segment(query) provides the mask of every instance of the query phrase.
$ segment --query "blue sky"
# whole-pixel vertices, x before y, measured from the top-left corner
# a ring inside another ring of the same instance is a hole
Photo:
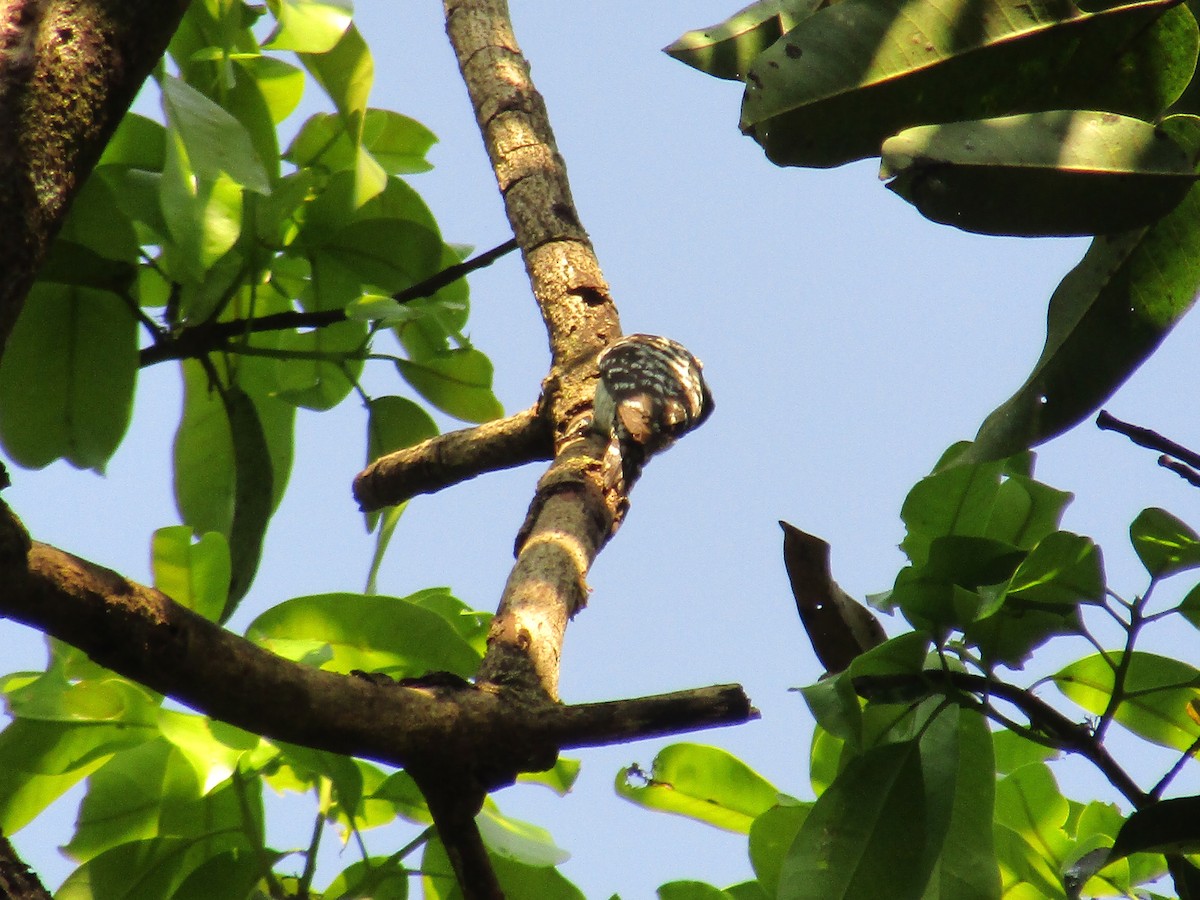
[[[659,52],[683,31],[725,19],[738,5],[705,1],[682,4],[514,2],[515,30],[549,110],[580,213],[614,293],[625,330],[661,333],[681,341],[703,359],[718,409],[706,425],[649,466],[634,492],[631,514],[590,575],[593,597],[566,634],[561,690],[565,702],[623,698],[724,682],[741,682],[764,715],[758,723],[679,738],[727,747],[789,794],[806,797],[810,715],[793,688],[821,675],[791,601],[780,555],[782,518],[831,542],[835,577],[854,596],[886,590],[901,565],[899,503],[951,442],[972,436],[982,418],[1021,383],[1042,348],[1046,299],[1087,242],[981,238],[928,222],[877,181],[875,160],[826,171],[775,168],[736,127],[741,90],[695,72]],[[633,761],[648,766],[663,740],[578,753],[584,764],[580,785],[565,801],[532,786],[506,789],[496,796],[504,811],[544,824],[574,857],[563,869],[590,897],[648,898],[662,881],[690,877],[725,885],[750,875],[744,838],[634,808],[612,794],[614,773]],[[488,249],[510,234],[436,4],[361,0],[356,19],[376,58],[374,104],[414,116],[438,134],[433,172],[412,178],[451,241]],[[178,371],[167,364],[142,372],[133,428],[104,479],[57,464],[39,473],[16,472],[7,496],[36,537],[146,581],[150,532],[177,521],[170,490],[170,448],[180,404]],[[263,608],[295,595],[362,588],[373,547],[348,491],[363,455],[365,415],[352,399],[329,414],[300,413],[292,487],[268,535],[265,560],[237,628]],[[511,546],[541,468],[533,466],[485,477],[410,505],[380,576],[380,592],[400,595],[442,583],[479,609],[494,609],[512,561]],[[1063,525],[1101,542],[1112,588],[1133,595],[1146,584],[1126,539],[1128,524],[1142,507],[1162,506],[1200,526],[1196,491],[1154,465],[1154,455],[1087,424],[1043,449],[1037,471],[1044,481],[1077,494]],[[512,256],[472,278],[471,338],[496,364],[496,393],[511,412],[533,403],[548,361],[544,332],[519,260]],[[1194,411],[1197,322],[1186,320],[1107,407],[1115,414],[1200,446]],[[68,839],[72,808],[14,839],[27,861],[55,885],[67,871],[52,848]],[[38,664],[40,646],[34,633],[4,623],[0,628],[14,669]],[[1064,783],[1079,796],[1104,790],[1089,771],[1064,765]],[[1195,635],[1181,625],[1161,648],[1195,662]],[[397,390],[393,372],[382,367],[367,382],[380,394]],[[370,839],[382,851],[405,840],[393,832]],[[1176,783],[1181,792],[1200,788],[1193,770]],[[307,839],[307,812],[293,843]],[[328,876],[339,862],[330,842]],[[322,103],[314,90],[303,109]]]

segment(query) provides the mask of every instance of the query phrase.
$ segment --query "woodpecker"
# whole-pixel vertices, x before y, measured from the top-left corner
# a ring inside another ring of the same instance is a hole
[[[682,345],[667,338],[644,334],[634,334],[622,338],[607,347],[598,357],[599,379],[595,392],[593,426],[595,431],[609,438],[603,462],[604,483],[611,489],[621,484],[626,492],[639,476],[643,465],[653,455],[669,447],[678,437],[702,424],[714,410],[714,401],[702,375],[702,364]]]

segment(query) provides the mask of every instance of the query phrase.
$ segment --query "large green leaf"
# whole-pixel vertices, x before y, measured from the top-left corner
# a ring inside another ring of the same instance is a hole
[[[79,808],[74,835],[65,849],[78,862],[82,863],[120,844],[158,837],[165,823],[164,816],[169,815],[177,826],[189,820],[194,829],[204,820],[200,816],[179,817],[183,811],[196,812],[196,803],[203,795],[202,785],[192,768],[168,741],[157,739],[118,754],[90,776],[88,792]],[[232,821],[212,822],[214,827],[240,824],[240,815]]]
[[[115,753],[156,737],[158,732],[154,728],[124,724],[86,724],[18,719],[7,726],[0,734],[0,827],[7,836],[13,834],[42,812],[44,808],[101,765]]]
[[[1189,704],[1200,703],[1200,671],[1182,661],[1135,650],[1127,666],[1120,703],[1115,714],[1115,719],[1132,732],[1149,741],[1181,751],[1188,751],[1200,736],[1200,726],[1189,715]],[[1115,674],[1107,659],[1096,654],[1067,665],[1053,676],[1054,683],[1064,695],[1089,712],[1099,715],[1107,709],[1114,688]],[[1108,654],[1113,664],[1119,664],[1123,654],[1117,652]]]
[[[778,896],[782,900],[848,900],[868,897],[919,898],[930,877],[931,861],[925,854],[926,799],[919,746],[914,740],[875,747],[849,762],[831,786],[818,799],[801,826],[780,870]]]
[[[465,678],[473,675],[481,658],[477,651],[442,615],[421,605],[418,599],[372,596],[339,593],[310,596],[286,601],[260,615],[247,629],[247,638],[289,659],[303,659],[315,651],[325,649],[323,668],[345,673],[357,669],[388,674],[396,678],[420,676],[430,671],[450,671]]]
[[[805,19],[755,60],[748,75],[740,127],[761,143],[771,161],[784,165],[833,166],[879,153],[883,139],[908,127],[1052,109],[1103,109],[1147,118],[1155,116],[1181,93],[1196,62],[1197,28],[1190,14],[1172,0],[1150,0],[1083,11],[1067,0],[987,0],[981,3],[970,0],[844,0]],[[1131,67],[1145,77],[1128,77]]]
[[[983,422],[967,457],[975,459],[996,459],[1035,445],[1065,431],[1090,415],[1136,370],[1191,307],[1200,286],[1200,188],[1193,188],[1175,210],[1149,228],[1115,236],[1096,238],[1081,262],[1063,279],[1049,302],[1046,344],[1027,381]],[[1200,149],[1200,118],[1175,115],[1159,126],[1195,155]]]
[[[396,365],[402,375],[422,396],[439,409],[457,418],[471,422],[485,422],[503,415],[503,408],[491,390],[493,370],[490,360],[481,352],[472,348],[445,351],[419,360],[397,360]]]
[[[235,116],[186,82],[171,76],[162,76],[161,83],[163,109],[169,127],[186,161],[188,170],[201,180],[211,181],[224,174],[242,187],[261,194],[270,192],[269,180],[248,133]],[[172,141],[168,138],[168,152]]]
[[[130,421],[138,365],[136,319],[125,301],[109,292],[61,284],[39,283],[32,288],[0,363],[0,437],[9,456],[20,465],[38,469],[62,457],[78,468],[90,468],[100,472],[120,444]]]
[[[751,65],[759,54],[823,4],[820,0],[758,0],[717,25],[687,32],[663,50],[670,56],[701,71],[719,78],[744,81]]]
[[[182,520],[198,533],[213,531],[229,536],[233,519],[236,483],[235,457],[227,411],[202,366],[194,361],[183,361],[184,391],[183,415],[176,436],[174,449],[176,502]],[[278,504],[286,487],[291,465],[294,433],[295,407],[274,398],[276,360],[258,357],[242,357],[236,376],[243,390],[252,397],[271,459],[273,506]]]
[[[882,146],[881,179],[892,179],[887,185],[933,221],[984,234],[1047,236],[1109,233],[1147,226],[1176,206],[1197,180],[1188,155],[1154,126],[1143,121],[1106,112],[1052,111],[973,121],[913,127],[887,139]]]
[[[920,739],[922,771],[930,820],[926,832],[926,853],[935,856],[932,874],[923,896],[929,900],[998,900],[1001,888],[993,835],[993,810],[996,781],[991,736],[985,718],[975,711],[952,706],[941,711],[925,730]],[[935,821],[944,831],[938,840],[933,840]]]
[[[651,771],[647,773],[635,765],[618,771],[614,787],[619,795],[643,807],[684,816],[730,831],[747,834],[756,817],[779,802],[780,794],[772,785],[737,758],[718,748],[681,742],[666,747],[656,755]]]

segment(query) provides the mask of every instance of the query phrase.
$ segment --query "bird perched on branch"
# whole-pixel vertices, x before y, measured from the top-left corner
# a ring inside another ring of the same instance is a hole
[[[598,361],[600,377],[595,391],[593,429],[610,439],[603,463],[605,485],[610,488],[620,485],[627,491],[638,477],[643,466],[651,456],[669,447],[678,437],[702,424],[714,410],[714,400],[704,379],[701,362],[679,343],[664,337],[633,333],[618,340],[601,352]]]

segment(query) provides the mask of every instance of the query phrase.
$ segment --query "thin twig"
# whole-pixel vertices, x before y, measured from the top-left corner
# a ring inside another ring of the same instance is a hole
[[[1111,430],[1127,436],[1134,444],[1158,451],[1181,461],[1194,468],[1200,468],[1200,454],[1169,439],[1152,430],[1125,422],[1115,418],[1105,410],[1101,410],[1096,419],[1096,426],[1103,430]]]
[[[145,367],[171,359],[192,358],[222,348],[226,341],[253,333],[309,328],[321,328],[347,320],[345,309],[310,311],[290,310],[253,318],[211,322],[185,328],[172,335],[164,334],[139,353],[139,367]],[[451,266],[394,295],[392,299],[401,304],[432,295],[442,288],[478,269],[488,266],[516,248],[516,241],[511,239],[468,260]]]
[[[960,691],[970,694],[997,696],[1018,708],[1028,719],[1033,729],[1045,735],[1057,749],[1082,756],[1094,765],[1121,794],[1136,808],[1142,808],[1153,799],[1137,785],[1108,752],[1099,737],[1082,724],[1073,721],[1025,689],[988,677],[952,671],[927,670],[919,675],[895,675],[863,676],[854,679],[855,688],[861,695],[869,697],[876,692],[923,688],[927,691]]]
[[[1152,800],[1158,800],[1172,781],[1182,770],[1188,761],[1193,758],[1200,749],[1200,736],[1198,736],[1170,769],[1151,790],[1149,795]]]
[[[1200,472],[1184,463],[1174,459],[1166,455],[1161,455],[1158,460],[1158,465],[1176,474],[1195,487],[1200,487]]]

